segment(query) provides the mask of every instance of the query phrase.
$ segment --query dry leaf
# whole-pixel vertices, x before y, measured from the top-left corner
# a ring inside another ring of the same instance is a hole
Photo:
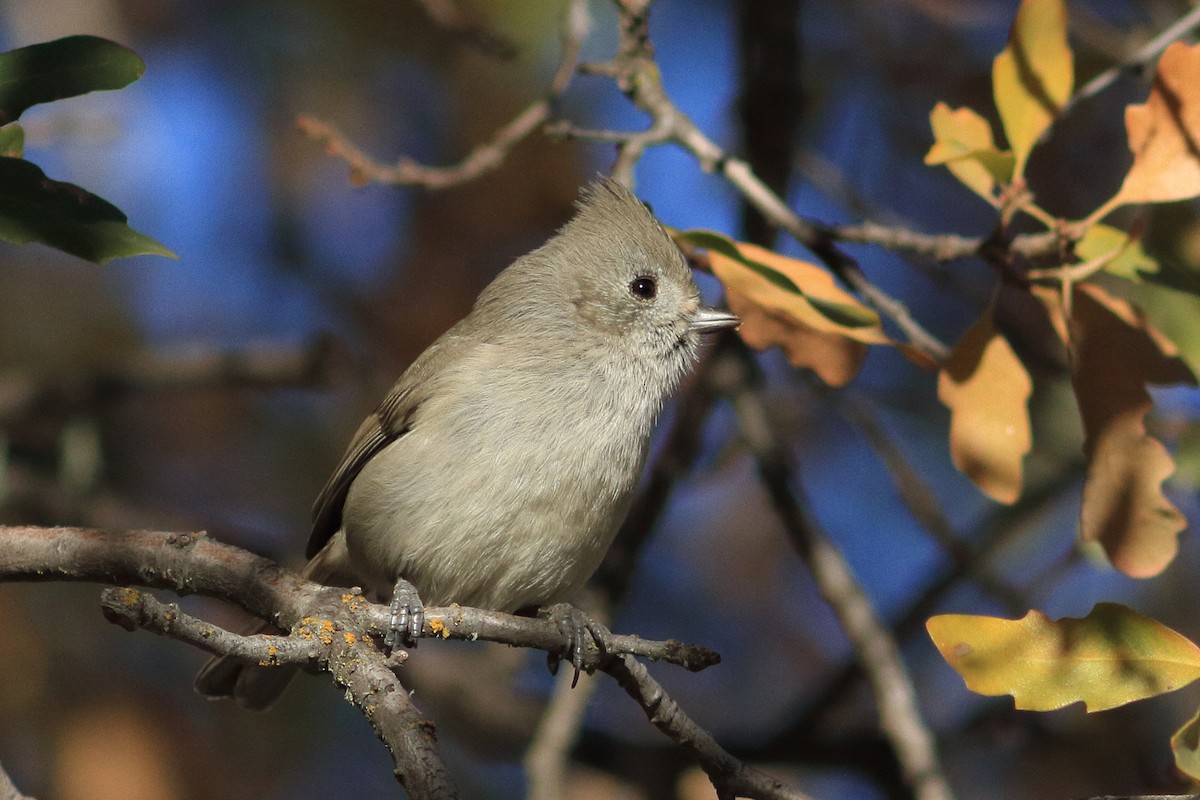
[[[765,350],[773,346],[779,346],[795,368],[812,368],[826,385],[841,387],[853,380],[860,370],[867,351],[867,345],[838,333],[817,330],[791,315],[772,310],[755,301],[730,284],[726,284],[726,294],[729,307],[743,320],[738,332],[747,345],[756,350]]]
[[[995,101],[1009,145],[1015,159],[1014,178],[1022,177],[1030,151],[1051,124],[1071,94],[1074,81],[1073,58],[1066,36],[1066,11],[1063,0],[1023,0],[1011,29],[1008,46],[996,57],[993,66],[993,88]]]
[[[970,108],[951,109],[946,103],[938,102],[929,116],[935,142],[923,160],[926,165],[945,165],[958,180],[989,202],[994,202],[996,183],[1008,183],[1012,178],[1013,160],[1011,154],[999,151],[995,145],[990,124],[982,117]]]
[[[1086,435],[1084,449],[1088,462],[1081,513],[1081,538],[1100,543],[1114,566],[1131,577],[1152,577],[1166,567],[1178,551],[1177,535],[1187,522],[1163,494],[1161,485],[1175,467],[1166,447],[1146,433],[1145,417],[1153,405],[1145,384],[1195,384],[1195,378],[1172,346],[1131,303],[1113,297],[1093,283],[1075,286],[1067,330],[1072,358],[1072,379]],[[1056,326],[1062,332],[1061,310],[1050,302],[1051,316],[1060,318]]]
[[[1126,107],[1126,123],[1129,145],[1135,160],[1117,195],[1103,207],[1105,213],[1122,204],[1184,200],[1200,195],[1200,45],[1189,46],[1176,41],[1165,50],[1159,61],[1152,90],[1146,104]]]
[[[1020,621],[970,615],[939,615],[927,620],[926,629],[944,659],[962,676],[969,690],[988,696],[1012,694],[1017,709],[1050,711],[1081,700],[1092,713],[1179,689],[1200,677],[1200,649],[1184,636],[1154,620],[1119,604],[1099,603],[1085,618],[1048,619],[1041,611],[1032,610]]]
[[[950,447],[954,464],[988,496],[1000,503],[1014,503],[1019,496],[1022,484],[1022,462],[1032,443],[1027,402],[1033,388],[1030,376],[1003,336],[996,332],[990,308],[964,335],[944,364],[938,379],[938,398],[951,412]]]

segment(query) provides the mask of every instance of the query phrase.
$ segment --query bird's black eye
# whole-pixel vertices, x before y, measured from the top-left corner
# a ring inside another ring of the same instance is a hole
[[[630,292],[637,297],[648,300],[653,299],[657,293],[657,282],[652,278],[642,276],[634,279],[629,286]]]

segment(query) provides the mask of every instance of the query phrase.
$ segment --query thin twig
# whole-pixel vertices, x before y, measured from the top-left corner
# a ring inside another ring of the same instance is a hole
[[[766,800],[805,800],[808,796],[741,762],[721,747],[711,735],[692,720],[649,674],[645,666],[629,656],[621,656],[611,660],[604,668],[643,709],[651,723],[684,748],[697,762],[710,778],[720,800],[731,800],[736,797],[751,797]]]
[[[645,131],[622,133],[587,130],[561,124],[549,128],[547,132],[569,137],[619,142],[618,156],[612,171],[614,178],[632,187],[634,166],[648,147],[676,142],[690,152],[706,172],[719,172],[741,192],[768,221],[780,227],[822,259],[834,274],[901,329],[912,344],[940,362],[950,352],[946,345],[922,327],[905,305],[869,281],[856,261],[838,249],[824,227],[802,219],[775,193],[761,181],[745,161],[732,157],[703,133],[670,98],[662,82],[648,31],[649,0],[615,0],[620,22],[620,44],[612,62],[582,65],[580,71],[612,77],[638,108],[648,114],[652,121]]]
[[[528,788],[526,794],[527,800],[559,800],[568,796],[567,767],[571,752],[579,739],[587,706],[600,683],[594,675],[581,676],[576,686],[573,671],[563,669],[555,680],[553,691],[523,760]]]
[[[981,589],[1011,607],[1022,602],[1021,592],[981,565],[975,564],[975,550],[969,541],[956,530],[931,488],[913,467],[912,462],[885,428],[871,403],[861,394],[853,392],[843,392],[838,395],[837,410],[857,431],[875,452],[891,476],[900,498],[918,523],[926,530],[956,565],[964,568],[972,566],[972,578]],[[829,392],[819,387],[819,391]]]
[[[730,357],[726,377],[727,394],[733,399],[741,430],[754,454],[759,472],[781,522],[814,576],[819,590],[836,614],[867,675],[878,707],[880,727],[890,742],[909,786],[918,800],[950,800],[953,795],[940,766],[933,735],[921,718],[912,682],[902,661],[897,645],[839,551],[805,511],[797,498],[796,479],[787,451],[778,444],[763,399],[755,387],[754,363],[743,347],[741,358]]]
[[[1150,62],[1158,57],[1166,47],[1200,25],[1200,5],[1196,5],[1175,22],[1122,61],[1096,75],[1077,91],[1059,111],[1058,118],[1065,116],[1078,104],[1100,93],[1110,86],[1124,73],[1140,73]]]
[[[323,144],[329,154],[341,158],[349,165],[352,182],[358,185],[373,182],[394,185],[418,185],[428,189],[442,189],[472,180],[499,167],[513,148],[550,119],[558,99],[567,88],[576,70],[582,44],[590,29],[591,22],[586,0],[571,0],[564,23],[561,59],[553,79],[541,98],[532,103],[505,125],[489,140],[477,146],[459,163],[444,167],[427,166],[403,156],[390,166],[378,162],[354,144],[333,125],[310,115],[303,115],[298,118],[298,125],[305,134]]]

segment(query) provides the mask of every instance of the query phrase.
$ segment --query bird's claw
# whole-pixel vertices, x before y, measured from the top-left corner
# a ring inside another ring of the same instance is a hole
[[[415,587],[405,579],[401,578],[396,581],[391,598],[389,626],[384,639],[384,651],[389,654],[398,647],[415,648],[423,630],[424,624],[424,607]]]
[[[600,654],[611,652],[611,635],[607,628],[576,607],[567,603],[559,603],[544,610],[544,615],[555,623],[565,639],[562,652],[548,654],[548,664],[551,674],[556,674],[560,661],[567,660],[574,668],[572,688],[576,687],[580,673],[585,667],[584,649],[588,646],[586,640],[590,636]]]

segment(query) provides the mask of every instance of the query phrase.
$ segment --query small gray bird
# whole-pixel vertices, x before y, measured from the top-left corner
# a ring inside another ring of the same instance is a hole
[[[695,363],[700,334],[738,326],[736,315],[704,306],[682,254],[644,205],[620,184],[605,180],[586,189],[575,217],[542,247],[514,261],[481,294],[471,312],[432,344],[403,374],[375,412],[362,423],[341,462],[316,501],[305,576],[330,585],[361,585],[371,595],[392,599],[393,629],[385,644],[416,640],[423,623],[422,606],[464,605],[505,612],[544,607],[571,599],[597,569],[627,512],[646,457],[650,434],[664,402]],[[257,667],[226,657],[212,660],[197,678],[197,690],[209,696],[233,696],[246,708],[266,708],[284,688],[292,670]]]

